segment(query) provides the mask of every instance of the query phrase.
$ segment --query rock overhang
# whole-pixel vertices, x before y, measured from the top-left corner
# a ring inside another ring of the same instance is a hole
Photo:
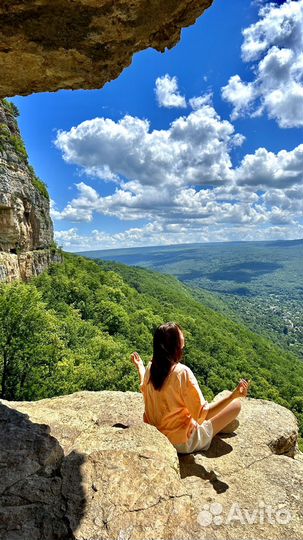
[[[130,64],[135,53],[150,47],[162,52],[178,43],[182,28],[192,25],[201,14],[212,4],[214,0],[118,0],[114,2],[109,0],[32,0],[25,2],[18,0],[5,1],[0,5],[0,68],[1,72],[0,87],[0,98],[18,95],[26,95],[38,92],[52,92],[62,89],[100,89],[106,83],[116,78]]]

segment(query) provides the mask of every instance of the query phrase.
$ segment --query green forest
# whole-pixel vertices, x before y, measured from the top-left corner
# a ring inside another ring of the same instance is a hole
[[[46,272],[26,283],[2,284],[0,294],[0,364],[1,398],[9,400],[35,400],[74,392],[80,390],[139,390],[138,376],[130,360],[130,354],[137,350],[146,364],[151,359],[153,330],[161,323],[172,320],[178,322],[184,330],[186,344],[183,361],[195,372],[205,398],[210,400],[223,389],[233,389],[243,376],[252,380],[250,396],[272,400],[293,410],[299,421],[301,436],[303,435],[303,363],[290,353],[199,302],[188,287],[174,277],[149,270],[101,260],[95,261],[63,252],[63,264],[52,264]]]
[[[167,246],[153,246],[82,252],[81,254],[95,259],[110,260],[152,269],[164,273],[175,276],[192,290],[194,296],[202,303],[271,340],[303,360],[303,283],[302,279],[303,249],[303,239],[291,240],[246,242],[222,242],[195,244],[179,244]]]

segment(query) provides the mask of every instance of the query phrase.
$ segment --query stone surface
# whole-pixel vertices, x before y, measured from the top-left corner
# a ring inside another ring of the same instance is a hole
[[[27,279],[42,272],[52,261],[61,260],[57,253],[49,249],[53,240],[53,227],[50,215],[50,206],[49,199],[33,183],[34,172],[30,169],[25,149],[22,153],[22,138],[15,118],[0,100],[0,281],[11,281],[15,279]]]
[[[43,272],[51,263],[57,262],[59,263],[63,261],[59,254],[48,249],[43,250],[27,251],[18,255],[9,253],[0,253],[0,282],[4,282],[9,283],[18,280],[27,281]]]
[[[5,471],[1,481],[0,500],[0,536],[3,540],[44,539],[75,539],[79,540],[122,539],[227,539],[302,539],[303,515],[303,459],[297,447],[298,429],[296,419],[290,411],[272,402],[252,399],[242,400],[242,408],[236,433],[216,435],[208,451],[187,455],[178,455],[168,439],[153,427],[142,423],[143,399],[140,393],[103,391],[99,392],[82,391],[69,395],[32,402],[8,402],[0,399],[0,421],[1,425],[0,454],[1,464]],[[246,522],[246,516],[252,521],[255,510],[255,523]],[[287,516],[291,515],[288,523],[281,523]]]
[[[22,142],[21,135],[15,118],[0,101],[0,123],[2,130],[6,129],[9,134],[1,143],[0,152],[0,249],[4,251],[19,250],[34,250],[48,247],[53,239],[53,228],[49,213],[50,209],[49,199],[42,194],[34,185],[31,179],[31,174],[26,158],[16,150],[11,141],[16,139]]]
[[[212,0],[118,0],[114,1],[104,0],[30,0],[25,2],[20,0],[2,0],[0,6],[0,72],[0,97],[23,95],[45,91],[56,91],[60,89],[93,89],[100,88],[107,82],[117,77],[131,62],[133,54],[150,47],[163,52],[166,48],[170,48],[179,41],[181,29],[194,23],[197,18],[212,4]]]

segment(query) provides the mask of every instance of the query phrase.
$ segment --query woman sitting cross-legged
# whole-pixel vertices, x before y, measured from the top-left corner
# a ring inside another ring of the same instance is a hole
[[[208,403],[204,398],[196,378],[190,368],[181,362],[185,341],[182,329],[177,323],[169,322],[158,327],[154,333],[153,342],[153,354],[152,361],[148,363],[146,371],[142,360],[137,352],[132,353],[131,358],[138,370],[140,381],[140,389],[144,396],[145,408],[143,419],[146,423],[153,425],[167,437],[179,453],[190,453],[197,450],[208,450],[214,435],[222,431],[231,431],[242,406],[239,397],[247,397],[249,382],[242,378],[237,387],[227,396],[216,402]]]

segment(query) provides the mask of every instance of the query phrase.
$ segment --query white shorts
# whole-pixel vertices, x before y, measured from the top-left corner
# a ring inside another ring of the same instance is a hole
[[[172,444],[176,449],[178,453],[190,453],[199,450],[208,450],[210,446],[213,436],[213,426],[211,420],[204,420],[201,424],[197,424],[197,429],[195,429],[186,443],[178,444]]]

